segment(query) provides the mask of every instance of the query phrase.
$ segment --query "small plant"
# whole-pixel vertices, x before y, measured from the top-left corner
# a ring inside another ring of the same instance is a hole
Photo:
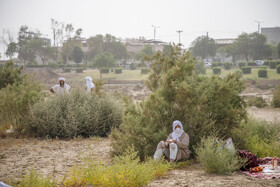
[[[213,69],[213,73],[216,74],[221,74],[221,68],[217,67],[216,67],[214,68]]]
[[[258,77],[261,78],[267,78],[267,70],[263,68],[262,68],[258,70]]]
[[[241,70],[243,66],[246,66],[246,62],[239,62],[238,65]]]
[[[148,74],[149,70],[147,69],[141,69],[141,74]]]
[[[131,71],[132,70],[136,70],[136,64],[135,63],[131,63],[130,66]]]
[[[270,65],[270,69],[276,69],[277,63],[276,61],[271,61],[269,65]]]
[[[242,69],[243,74],[251,74],[251,67],[247,66],[244,66],[240,69]]]
[[[248,66],[256,66],[256,62],[248,62]]]
[[[230,70],[230,69],[233,64],[230,62],[225,62],[224,65],[225,70]]]
[[[110,73],[109,72],[109,68],[107,68],[103,69],[105,68],[101,69],[101,73],[106,74]]]
[[[122,73],[122,69],[115,69],[115,74],[121,74]]]
[[[280,73],[280,63],[278,66],[277,64],[276,71],[279,75]]]
[[[71,69],[73,68],[69,67],[64,67],[63,69],[65,73],[67,72],[71,72]]]
[[[275,108],[280,108],[280,86],[279,86],[277,87],[276,88],[274,92],[273,91],[273,95],[272,106]]]
[[[218,62],[213,62],[212,65],[213,70],[214,68],[219,66]]]
[[[80,68],[76,68],[76,73],[82,73],[83,72],[83,68],[81,66]]]
[[[245,161],[240,158],[235,151],[232,151],[225,148],[223,148],[223,146],[225,142],[221,141],[217,142],[217,137],[215,136],[210,136],[206,138],[204,137],[195,149],[197,156],[198,161],[202,164],[206,171],[210,173],[225,174],[229,174],[241,168],[245,162]]]
[[[196,61],[195,64],[195,72],[198,74],[206,74],[206,70],[203,62],[199,61]]]
[[[261,97],[254,97],[250,99],[249,99],[247,103],[249,106],[254,106],[259,108],[263,108],[267,106],[267,104],[265,100]]]

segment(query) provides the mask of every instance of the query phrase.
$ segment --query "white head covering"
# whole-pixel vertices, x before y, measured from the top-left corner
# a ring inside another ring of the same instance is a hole
[[[88,76],[86,77],[85,78],[85,79],[87,87],[87,91],[89,92],[92,90],[90,89],[95,87],[92,81],[92,78]]]
[[[178,141],[181,136],[184,132],[182,124],[180,121],[177,120],[173,122],[173,131],[171,136],[173,137],[171,138]],[[175,127],[176,125],[180,125],[181,129],[181,133],[179,134],[175,132]]]
[[[59,79],[60,82],[61,80],[64,81],[65,84],[65,78],[61,77]]]

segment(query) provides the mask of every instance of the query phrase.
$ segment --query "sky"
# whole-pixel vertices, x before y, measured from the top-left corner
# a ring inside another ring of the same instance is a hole
[[[0,39],[3,35],[3,30],[9,30],[16,37],[21,25],[26,25],[34,30],[38,30],[46,36],[52,39],[51,18],[66,24],[70,23],[74,26],[75,30],[79,28],[83,29],[82,37],[88,37],[100,34],[104,35],[108,33],[120,38],[135,38],[144,37],[148,39],[154,39],[154,29],[151,25],[156,26],[156,39],[168,42],[179,43],[179,35],[176,31],[181,30],[181,42],[186,48],[190,47],[191,42],[201,35],[205,35],[208,32],[209,37],[216,39],[229,38],[235,38],[243,32],[249,33],[258,31],[258,23],[255,21],[261,21],[260,27],[280,27],[280,0],[0,0]],[[4,42],[0,40],[0,51],[2,59],[6,58],[4,55],[5,49]]]

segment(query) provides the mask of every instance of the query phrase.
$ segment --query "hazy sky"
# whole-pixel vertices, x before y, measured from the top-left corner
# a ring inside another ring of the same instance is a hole
[[[271,27],[280,26],[280,0],[0,0],[0,37],[3,29],[8,29],[17,35],[20,25],[26,25],[33,29],[37,29],[52,39],[51,18],[66,23],[72,23],[75,29],[79,28],[83,29],[83,37],[93,36],[97,34],[104,34],[109,33],[117,37],[126,38],[145,36],[148,39],[153,39],[154,35],[153,25],[160,27],[156,31],[156,39],[162,40],[168,42],[178,42],[178,34],[175,30],[184,30],[181,34],[181,43],[188,47],[193,40],[198,36],[205,35],[207,31],[210,37],[215,38],[234,38],[243,32],[251,33],[257,30],[257,24],[255,20],[262,21],[261,27]],[[3,57],[3,44],[0,48]]]

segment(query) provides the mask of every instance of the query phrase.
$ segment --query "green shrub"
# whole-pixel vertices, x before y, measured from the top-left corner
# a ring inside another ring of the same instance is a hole
[[[243,66],[246,66],[246,62],[239,62],[238,65],[241,70]]]
[[[82,73],[83,71],[83,67],[79,67],[81,68],[76,68],[76,73]]]
[[[217,67],[216,67],[214,68],[213,69],[213,73],[216,74],[221,74],[221,68]]]
[[[59,67],[58,64],[54,63],[48,63],[48,68],[53,68],[54,69]]]
[[[104,68],[106,69],[101,69],[101,73],[106,74],[110,73],[109,72],[109,68]]]
[[[276,70],[277,73],[280,74],[280,65],[277,65]]]
[[[229,62],[225,62],[224,65],[225,70],[230,70],[231,66],[233,66],[233,63]]]
[[[259,69],[258,72],[258,77],[261,78],[267,78],[267,70],[265,69]]]
[[[123,156],[114,157],[113,164],[105,164],[100,160],[94,160],[91,158],[82,158],[83,163],[74,165],[70,170],[63,182],[63,186],[104,186],[108,187],[123,186],[145,186],[153,180],[166,174],[167,171],[172,168],[170,164],[165,161],[161,161],[157,162],[150,159],[144,162],[140,162],[140,160],[136,152],[131,149],[127,149]]]
[[[114,129],[111,134],[113,150],[115,154],[120,154],[124,152],[125,148],[133,144],[139,153],[141,160],[146,156],[153,155],[157,145],[161,140],[165,140],[172,130],[172,124],[174,120],[180,120],[190,137],[190,149],[193,150],[193,146],[197,144],[204,135],[208,135],[211,130],[218,129],[222,132],[221,135],[230,136],[233,128],[239,125],[241,120],[246,118],[245,102],[238,94],[245,88],[245,84],[237,74],[229,74],[223,78],[216,76],[203,76],[197,75],[194,71],[194,59],[190,57],[190,53],[182,51],[180,47],[171,47],[169,55],[163,53],[159,53],[152,57],[150,68],[151,73],[146,81],[146,86],[152,92],[145,100],[135,105],[133,101],[127,101],[126,104],[125,116],[123,118],[123,122],[119,129]]]
[[[135,63],[131,63],[130,66],[131,71],[132,70],[136,70],[136,64]]]
[[[220,147],[223,146],[225,142],[221,141],[217,143],[217,137],[213,136],[210,136],[206,138],[202,138],[201,142],[198,145],[195,149],[197,156],[198,161],[202,164],[206,171],[210,173],[224,174],[228,174],[240,169],[243,165],[246,162],[239,158],[235,151],[231,151],[225,148]]]
[[[272,61],[271,61],[269,65],[270,65],[270,69],[276,69],[277,63],[278,62]]]
[[[148,74],[149,70],[147,69],[141,69],[141,74]]]
[[[219,66],[218,62],[213,62],[212,64],[212,68],[218,67]]]
[[[256,66],[256,62],[248,62],[248,66]]]
[[[69,67],[65,67],[63,68],[64,72],[71,72],[71,69],[73,68]]]
[[[236,70],[235,72],[239,77],[243,77],[243,75],[242,70]]]
[[[17,187],[55,187],[57,186],[56,181],[53,181],[51,176],[47,177],[45,177],[41,174],[37,172],[34,168],[31,168],[26,176],[25,176],[21,179],[17,181],[13,181],[12,184],[12,186]]]
[[[19,68],[14,68],[14,62],[12,61],[8,61],[4,66],[4,67],[0,69],[0,90],[10,84],[11,85],[17,82],[17,83],[22,81],[23,80],[25,76],[21,76],[21,72],[23,68],[23,66]]]
[[[40,100],[43,96],[42,90],[43,86],[29,78],[30,77],[24,77],[21,81],[17,82],[16,82],[11,85],[10,84],[4,88],[3,87],[0,91],[0,120],[1,118],[0,124],[7,124],[12,125],[14,129],[18,132],[20,132],[24,129],[23,124],[22,122],[24,117],[28,114],[29,110],[29,107]]]
[[[275,108],[280,108],[280,86],[276,87],[276,88],[273,93],[272,106]]]
[[[115,74],[121,74],[122,73],[122,69],[115,69]]]
[[[267,157],[268,156],[272,157],[275,156],[279,157],[280,155],[280,143],[278,140],[279,135],[280,131],[280,126],[279,122],[270,122],[262,120],[250,119],[247,121],[242,121],[241,126],[233,131],[233,141],[234,141],[236,145],[238,145],[240,149],[243,149],[248,150],[254,154],[259,158]]]
[[[270,64],[270,61],[264,61],[264,65],[267,66],[271,65]]]
[[[254,97],[250,99],[249,99],[247,103],[249,106],[254,106],[259,108],[263,108],[267,106],[267,104],[265,100],[261,97]]]
[[[96,136],[104,137],[110,134],[112,128],[115,128],[119,126],[122,120],[122,110],[121,105],[105,94],[100,95],[96,95],[89,97],[85,93],[78,90],[73,90],[70,94],[66,95],[49,98],[45,101],[37,102],[30,110],[30,115],[26,116],[24,121],[25,131],[26,134],[42,137],[47,136],[53,138],[57,137],[62,138],[71,138],[79,136],[85,137]]]
[[[219,67],[223,66],[223,62],[218,62],[218,66],[221,66]]]
[[[206,74],[206,70],[203,62],[199,61],[196,61],[195,64],[195,72],[198,74]]]
[[[116,70],[112,68],[111,71],[112,72],[114,72]]]
[[[245,74],[251,74],[251,67],[245,66],[244,65],[241,69],[244,75]]]

